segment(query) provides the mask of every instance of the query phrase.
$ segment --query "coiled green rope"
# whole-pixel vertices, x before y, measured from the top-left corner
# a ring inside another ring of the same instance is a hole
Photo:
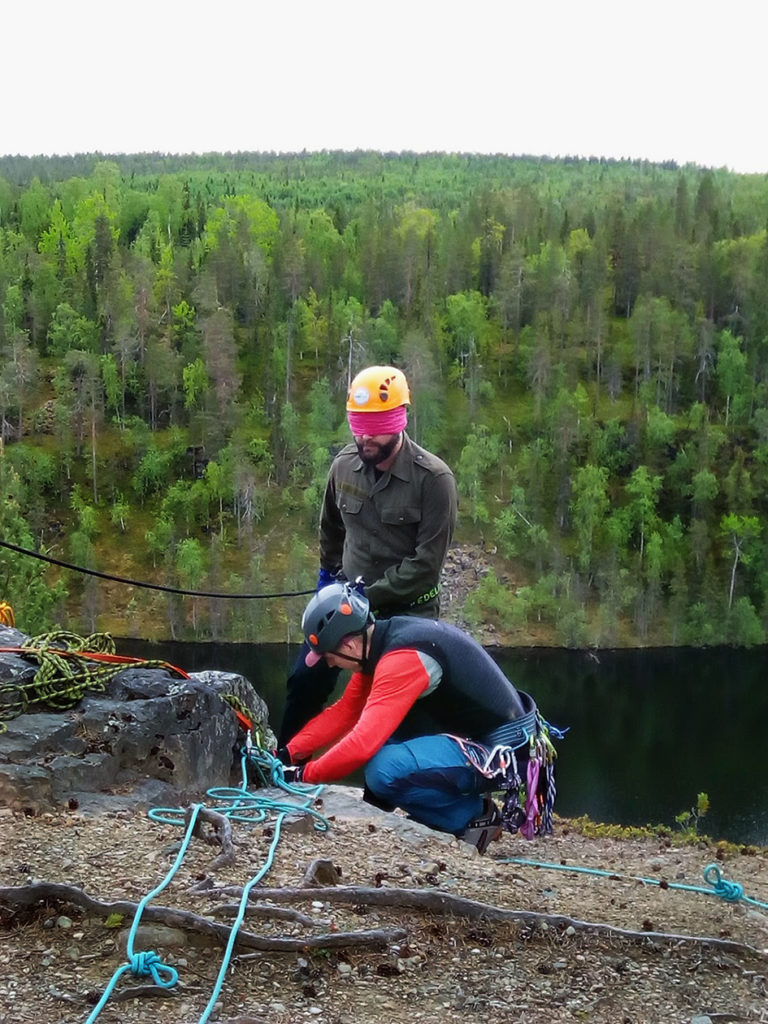
[[[13,649],[23,657],[38,664],[38,670],[29,682],[11,682],[0,685],[0,731],[6,731],[5,722],[14,719],[37,705],[43,705],[57,711],[67,710],[77,705],[87,692],[103,692],[108,681],[126,668],[164,668],[185,676],[182,671],[160,660],[121,658],[115,654],[115,643],[108,633],[97,633],[84,638],[66,631],[56,631],[28,639],[20,648]],[[100,656],[115,660],[101,661]]]

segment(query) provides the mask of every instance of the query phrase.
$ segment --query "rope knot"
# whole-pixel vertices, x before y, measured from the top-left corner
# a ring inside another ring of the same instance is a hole
[[[150,976],[159,987],[170,988],[178,982],[178,973],[174,968],[163,964],[161,959],[153,950],[134,954],[130,958],[130,965],[132,973],[137,977]],[[160,972],[165,972],[168,976],[167,980],[163,980]]]
[[[721,871],[717,865],[711,864],[704,870],[704,879],[708,884],[712,886],[715,894],[729,902],[738,902],[743,898],[744,894],[743,888],[739,883],[731,881],[722,877]]]

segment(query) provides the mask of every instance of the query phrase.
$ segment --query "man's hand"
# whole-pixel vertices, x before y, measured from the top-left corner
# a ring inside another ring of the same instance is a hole
[[[292,757],[287,747],[280,747],[272,752],[275,759],[283,764],[283,780],[288,784],[297,783],[301,781],[303,772],[303,764],[296,764],[292,763]]]

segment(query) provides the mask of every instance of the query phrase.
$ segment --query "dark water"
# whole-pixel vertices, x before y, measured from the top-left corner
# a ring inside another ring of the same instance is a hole
[[[636,825],[664,823],[674,828],[676,816],[696,805],[697,793],[707,792],[711,809],[699,826],[708,836],[768,846],[768,717],[767,650],[679,649],[586,652],[510,648],[491,652],[513,682],[534,696],[545,717],[553,724],[570,729],[558,746],[558,813],[567,816],[589,815],[595,821]],[[273,725],[278,724],[283,704],[285,679],[298,649],[282,645],[150,643],[120,639],[117,651],[132,656],[161,658],[192,672],[210,668],[240,673],[251,681],[269,706]]]

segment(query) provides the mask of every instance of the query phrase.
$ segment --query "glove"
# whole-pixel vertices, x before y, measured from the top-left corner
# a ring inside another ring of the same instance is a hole
[[[337,581],[337,575],[331,571],[321,567],[319,570],[316,588],[317,591]]]
[[[284,782],[290,785],[301,782],[303,774],[303,766],[297,765],[289,765],[285,767],[284,766],[283,775]]]

